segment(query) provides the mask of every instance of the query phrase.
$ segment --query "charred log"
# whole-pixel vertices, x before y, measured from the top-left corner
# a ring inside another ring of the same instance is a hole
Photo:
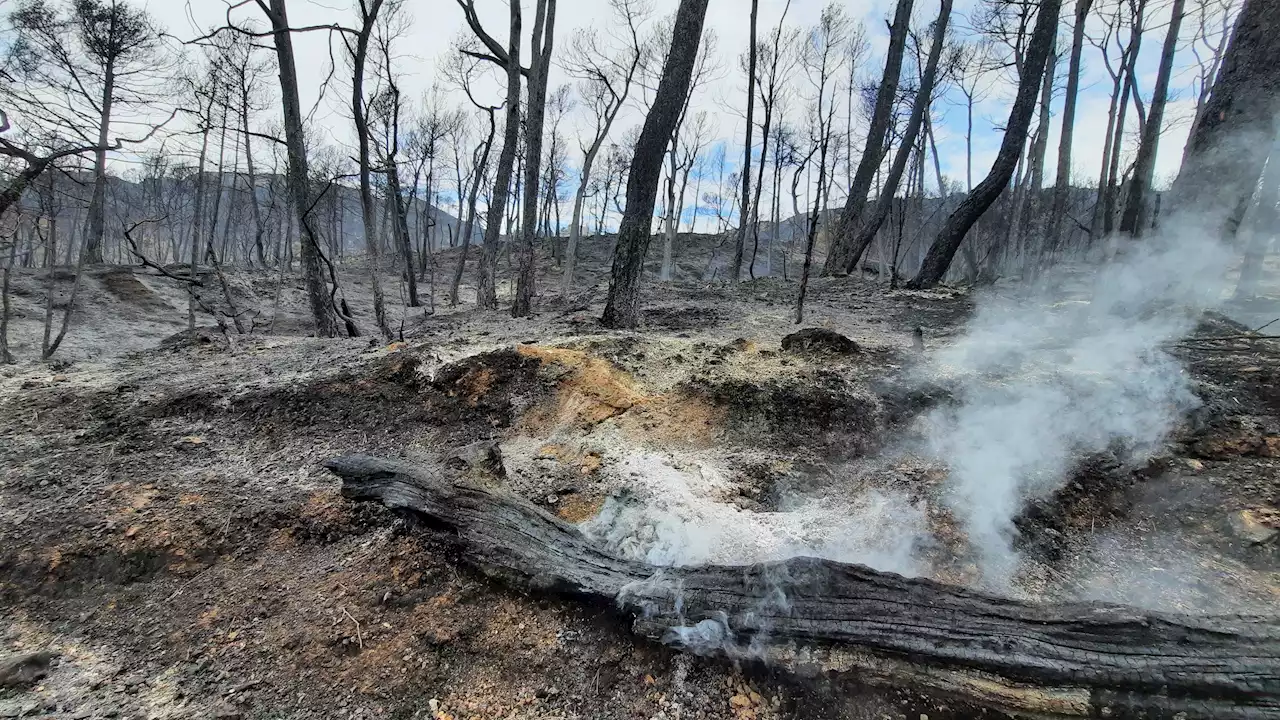
[[[457,545],[461,558],[485,574],[520,589],[558,593],[590,601],[616,603],[639,635],[696,651],[752,655],[796,672],[848,673],[865,680],[911,685],[1009,712],[1061,717],[1164,718],[1272,718],[1280,716],[1280,619],[1255,616],[1195,616],[1144,612],[1123,606],[1096,604],[1032,604],[832,561],[804,558],[745,566],[658,567],[610,556],[596,547],[574,527],[509,492],[453,481],[431,470],[367,456],[345,456],[325,464],[342,479],[342,494],[355,500],[380,502],[419,520]]]

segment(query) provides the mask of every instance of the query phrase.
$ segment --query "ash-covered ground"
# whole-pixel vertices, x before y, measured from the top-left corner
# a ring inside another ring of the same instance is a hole
[[[1272,341],[1238,337],[1267,320],[1268,302],[1195,319],[1192,341],[1156,339],[1192,397],[1157,442],[1070,436],[1061,466],[1030,465],[1003,533],[1011,570],[997,577],[937,448],[938,428],[983,389],[1015,393],[1044,370],[1027,359],[958,380],[949,353],[973,338],[974,307],[1001,300],[1041,302],[1014,282],[980,290],[895,291],[870,278],[814,279],[804,326],[837,332],[858,344],[856,353],[781,346],[794,325],[795,280],[701,281],[713,245],[703,242],[672,284],[647,287],[645,327],[633,333],[601,329],[605,248],[585,261],[583,290],[566,304],[548,289],[532,319],[445,306],[438,287],[433,311],[403,310],[403,342],[303,338],[305,306],[298,277],[241,271],[231,274],[239,305],[258,309],[271,332],[227,339],[209,330],[185,334],[186,296],[169,282],[136,268],[90,268],[60,364],[35,363],[47,280],[43,271],[15,273],[14,351],[23,362],[0,370],[0,579],[2,655],[47,649],[56,654],[44,678],[0,691],[0,717],[275,718],[971,718],[981,712],[903,688],[852,687],[849,681],[793,677],[747,662],[697,657],[632,639],[614,609],[511,591],[461,567],[449,548],[380,507],[344,501],[320,461],[354,451],[437,463],[477,442],[496,442],[510,488],[573,523],[617,554],[661,564],[738,563],[813,554],[1043,600],[1101,600],[1181,612],[1273,614],[1280,594],[1275,531],[1280,493],[1280,348]],[[351,266],[343,290],[368,329],[367,271]],[[1063,363],[1058,366],[1105,399],[1108,366]],[[1046,346],[1031,336],[1002,338],[1014,349]],[[556,288],[554,265],[546,258],[542,288]],[[435,277],[447,278],[451,254],[443,253]],[[1041,422],[1060,429],[1065,421],[1047,412]],[[923,330],[924,352],[913,347],[914,328]],[[1087,334],[1071,357],[1090,354]],[[65,296],[71,276],[53,278]]]

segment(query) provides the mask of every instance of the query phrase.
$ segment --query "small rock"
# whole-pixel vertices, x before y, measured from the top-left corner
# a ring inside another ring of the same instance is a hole
[[[47,650],[32,653],[10,656],[0,658],[0,688],[17,688],[34,682],[45,676],[49,665],[55,655]]]
[[[174,443],[174,448],[180,450],[188,450],[200,447],[204,445],[206,441],[201,437],[193,435],[189,435],[181,438]]]
[[[502,454],[498,444],[493,441],[486,440],[469,444],[456,449],[451,453],[448,462],[455,467],[479,472],[500,478],[506,475]]]
[[[230,703],[225,701],[220,701],[211,707],[210,713],[210,717],[220,720],[239,720],[242,716],[241,710]]]
[[[1233,513],[1229,518],[1230,527],[1236,536],[1252,544],[1259,545],[1270,541],[1280,534],[1280,510],[1273,508],[1250,508]]]

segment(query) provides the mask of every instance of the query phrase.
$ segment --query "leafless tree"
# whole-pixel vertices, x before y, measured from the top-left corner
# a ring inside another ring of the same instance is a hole
[[[469,27],[483,47],[463,45],[461,50],[464,54],[492,62],[505,70],[507,83],[506,110],[502,150],[499,154],[492,194],[488,205],[477,292],[479,306],[489,309],[497,308],[495,268],[502,220],[507,204],[520,134],[520,81],[523,70],[519,63],[521,42],[522,16],[519,2],[510,2],[510,27],[508,45],[505,49],[484,30],[474,9],[474,0],[456,0],[464,11]]]
[[[940,282],[969,230],[1004,191],[1013,175],[1035,110],[1037,97],[1040,93],[1047,63],[1054,44],[1062,0],[1044,0],[1040,5],[1033,32],[1027,45],[1017,93],[1011,110],[1000,149],[988,175],[946,220],[930,248],[917,274],[908,284],[912,287],[928,287]]]
[[[111,148],[112,126],[125,116],[138,115],[162,103],[164,78],[172,68],[173,54],[164,48],[150,15],[123,0],[74,0],[61,9],[47,0],[24,0],[8,17],[17,38],[10,48],[14,56],[12,81],[1,83],[0,95],[15,119],[61,138],[76,138],[75,144],[95,147],[94,181],[83,245],[89,263],[102,263],[105,232],[107,177],[107,153]]]
[[[643,58],[642,29],[651,12],[649,4],[643,0],[610,0],[612,11],[625,29],[615,34],[607,44],[596,29],[586,29],[575,35],[566,62],[567,73],[579,80],[579,92],[591,116],[593,125],[587,141],[580,147],[583,157],[578,186],[576,191],[561,284],[561,296],[567,298],[573,285],[578,249],[582,231],[584,206],[596,159],[607,138],[615,120],[625,105]]]
[[[1074,14],[1072,41],[1068,63],[1066,93],[1063,105],[1054,187],[1047,218],[1045,241],[1051,248],[1056,248],[1060,241],[1063,216],[1067,213],[1070,189],[1076,109],[1078,100],[1085,30],[1093,0],[1076,0]]]
[[[367,109],[368,100],[364,89],[366,65],[372,37],[379,13],[383,9],[385,0],[357,0],[358,25],[353,33],[344,33],[343,38],[352,66],[352,88],[350,102],[358,148],[357,160],[365,246],[369,258],[371,287],[373,296],[375,321],[384,338],[389,341],[392,335],[386,316],[385,304],[380,282],[379,244],[376,235],[376,208],[372,185],[371,135]]]
[[[934,22],[932,42],[927,59],[921,71],[921,78],[908,122],[902,133],[897,149],[876,201],[869,213],[865,213],[854,244],[855,257],[860,257],[867,247],[876,236],[889,213],[900,181],[915,146],[928,109],[931,105],[952,8],[952,0],[941,0],[938,16]],[[897,283],[892,270],[889,274],[892,283]]]
[[[816,91],[813,116],[811,122],[813,129],[812,145],[817,151],[817,188],[811,197],[813,208],[808,219],[804,261],[796,305],[796,324],[802,323],[814,248],[821,218],[828,180],[827,162],[833,133],[836,110],[835,88],[832,80],[839,69],[842,59],[840,49],[847,41],[850,24],[838,5],[832,4],[825,8],[816,26],[810,30],[806,38],[802,60],[808,79]]]
[[[709,136],[708,117],[705,111],[697,112],[692,123],[681,122],[667,155],[666,195],[664,205],[663,255],[659,273],[659,281],[668,282],[672,279],[674,270],[674,243],[683,212],[688,182],[695,160],[704,147]]]
[[[748,230],[749,214],[746,201],[750,196],[751,164],[753,147],[752,136],[754,130],[753,121],[755,98],[755,88],[758,53],[757,33],[758,13],[758,0],[751,0],[751,7],[749,23],[750,31],[748,50],[747,81],[747,101],[745,125],[744,156],[743,167],[741,171],[741,196],[744,200],[742,214],[739,219],[739,227],[735,237],[735,246],[732,266],[732,273],[735,280],[742,280],[742,267]]]
[[[854,233],[861,220],[875,175],[887,150],[888,137],[896,100],[914,0],[898,0],[892,25],[883,76],[877,90],[871,120],[861,158],[837,226],[831,236],[831,244],[823,269],[823,274],[844,274],[860,260],[854,253]]]
[[[1267,156],[1256,149],[1270,146],[1279,134],[1276,99],[1280,94],[1280,41],[1280,4],[1263,0],[1244,0],[1217,76],[1201,116],[1194,127],[1178,175],[1169,192],[1169,213],[1160,220],[1182,230],[1197,228],[1219,240],[1234,239],[1248,203],[1253,196]]]
[[[473,76],[478,70],[480,61],[469,55],[458,53],[446,68],[446,76],[461,88],[471,103],[483,114],[487,129],[482,141],[473,149],[469,184],[465,191],[467,198],[466,215],[462,228],[462,249],[450,288],[449,300],[451,305],[457,305],[458,294],[474,229],[477,202],[481,187],[486,178],[496,133],[495,114],[503,104],[489,104],[479,99],[473,87]],[[455,166],[458,170],[458,192],[460,199],[464,192],[463,185],[467,184],[460,169],[462,164],[460,157],[465,125],[460,122],[453,136],[453,146],[455,150]],[[496,251],[497,237],[497,227],[493,226],[493,246],[490,245],[490,226],[486,225],[485,246],[482,250],[481,265],[481,279],[483,283],[486,263],[490,273],[492,267],[491,248]],[[492,220],[494,211],[491,199],[488,217]],[[501,208],[498,214],[500,224]],[[508,100],[511,95],[508,89]]]
[[[670,47],[654,100],[637,141],[628,176],[626,209],[623,214],[614,255],[608,296],[602,322],[605,326],[615,328],[634,328],[639,322],[639,292],[644,259],[650,240],[650,231],[664,152],[670,144],[685,103],[698,57],[708,0],[681,0],[675,19]]]
[[[1141,135],[1129,185],[1126,202],[1120,222],[1120,232],[1135,236],[1140,235],[1147,208],[1147,199],[1152,187],[1160,136],[1164,129],[1164,113],[1168,99],[1170,82],[1186,0],[1172,0],[1170,19],[1146,123]]]
[[[664,228],[663,260],[660,269],[660,281],[670,280],[674,262],[674,242],[683,206],[685,189],[693,162],[708,137],[705,114],[690,132],[686,132],[686,122],[693,99],[700,89],[714,79],[719,69],[714,57],[717,38],[713,31],[708,30],[702,37],[698,57],[688,89],[681,108],[676,127],[666,153],[666,200],[664,204]]]
[[[753,279],[756,274],[756,260],[759,248],[760,224],[760,201],[763,184],[765,167],[768,163],[771,141],[776,140],[773,133],[776,116],[781,115],[777,105],[785,95],[785,84],[799,57],[797,49],[799,38],[798,33],[784,33],[784,24],[791,4],[788,0],[768,45],[763,43],[756,53],[763,58],[763,68],[755,84],[759,92],[762,113],[761,132],[762,146],[754,193],[749,210],[752,241],[751,259],[747,269]],[[849,41],[850,65],[856,64],[860,50],[865,50],[865,40],[859,35]],[[775,180],[777,175],[777,155],[775,151]],[[771,264],[766,253],[766,269]],[[775,186],[774,199],[778,195]]]

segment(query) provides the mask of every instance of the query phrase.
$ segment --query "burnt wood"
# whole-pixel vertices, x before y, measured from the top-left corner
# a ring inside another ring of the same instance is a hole
[[[614,557],[597,548],[578,529],[504,489],[453,481],[432,470],[369,456],[345,456],[324,463],[342,479],[342,495],[354,500],[375,501],[415,517],[454,541],[466,563],[514,587],[612,603],[631,618],[635,633],[692,651],[755,658],[798,672],[848,673],[862,681],[908,685],[1017,714],[1058,717],[1229,718],[1280,718],[1280,619],[1266,616],[1198,616],[1148,612],[1119,605],[1029,603],[849,564],[806,557],[746,566],[658,567]]]

